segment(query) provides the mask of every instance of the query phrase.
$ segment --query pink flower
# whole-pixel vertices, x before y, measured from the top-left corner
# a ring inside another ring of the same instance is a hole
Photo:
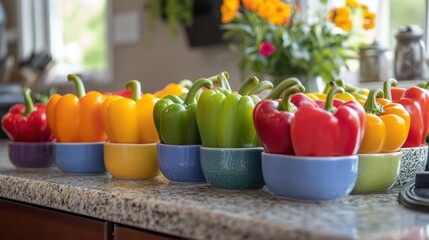
[[[268,58],[275,50],[275,49],[274,45],[269,42],[264,42],[260,45],[259,52],[266,58]]]

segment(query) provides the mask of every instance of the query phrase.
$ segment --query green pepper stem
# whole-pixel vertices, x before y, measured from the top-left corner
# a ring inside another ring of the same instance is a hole
[[[256,95],[261,93],[262,92],[266,90],[272,89],[273,87],[273,85],[270,81],[264,80],[262,81],[253,89],[249,95]]]
[[[279,104],[278,109],[279,111],[296,112],[296,106],[293,105],[290,101],[290,97],[295,94],[297,93],[301,93],[305,92],[305,89],[303,85],[299,83],[288,88],[283,92],[283,98],[281,104]]]
[[[189,105],[196,102],[196,98],[201,88],[205,87],[209,89],[213,87],[213,82],[207,79],[199,79],[193,84],[188,93],[184,102],[185,105]]]
[[[216,87],[216,91],[220,93],[221,93],[226,96],[232,93],[228,90],[222,87],[218,87],[217,89]]]
[[[367,113],[376,114],[380,114],[384,112],[383,106],[379,104],[376,100],[376,98],[383,98],[384,96],[383,89],[382,91],[379,87],[378,89],[374,89],[370,91],[367,99],[364,105],[364,108]]]
[[[130,80],[126,85],[126,89],[133,92],[132,93],[131,99],[135,101],[138,101],[141,97],[141,85],[139,81],[135,80]]]
[[[426,83],[425,84],[423,88],[427,90],[429,89],[429,81]]]
[[[348,92],[359,92],[360,90],[360,89],[356,87],[349,84],[345,84],[345,90]]]
[[[327,83],[323,92],[323,94],[326,94],[327,95],[330,91],[332,88],[333,87],[338,85],[334,82],[336,81],[330,81],[328,84]]]
[[[183,87],[188,89],[192,87],[193,84],[191,80],[185,79],[183,80],[181,80],[178,84]]]
[[[169,94],[169,95],[166,96],[162,99],[168,99],[175,103],[183,103],[183,100],[179,97],[178,96]]]
[[[224,88],[229,91],[231,91],[231,88],[228,81],[229,77],[229,73],[225,71],[219,74],[219,78],[220,86]]]
[[[346,89],[346,85],[343,79],[337,79],[339,80],[335,80],[336,85],[345,89]]]
[[[345,92],[344,88],[335,86],[331,86],[331,89],[328,94],[327,97],[325,104],[325,108],[323,108],[327,111],[332,112],[332,113],[336,111],[336,109],[333,105],[334,96],[339,93],[343,93]]]
[[[69,74],[68,76],[67,74],[68,81],[70,81],[74,83],[77,91],[77,97],[80,98],[81,98],[86,95],[85,87],[84,86],[82,81],[79,76],[78,76],[75,74]]]
[[[25,109],[23,113],[22,114],[26,117],[28,117],[30,114],[31,113],[37,109],[35,107],[33,101],[30,94],[31,94],[31,89],[27,88],[25,88],[23,92],[24,101],[25,105]]]
[[[279,83],[265,98],[265,99],[269,99],[273,100],[275,99],[279,99],[284,90],[292,86],[297,84],[301,84],[300,80],[296,78],[288,78]]]
[[[257,77],[253,76],[254,77],[249,78],[240,88],[238,92],[239,94],[243,96],[246,95],[250,95],[251,91],[259,84],[259,79]]]
[[[391,87],[397,86],[397,81],[395,79],[391,78],[387,79],[389,80],[385,80],[383,84],[384,98],[390,100],[391,102],[392,98],[391,91]]]

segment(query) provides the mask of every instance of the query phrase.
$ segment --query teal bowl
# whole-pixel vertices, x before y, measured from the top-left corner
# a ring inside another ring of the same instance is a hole
[[[368,194],[378,192],[382,192],[386,191],[394,185],[399,176],[401,166],[401,162],[403,153],[401,152],[396,152],[392,153],[364,154],[359,154],[358,165],[358,176],[357,181],[351,194]]]
[[[265,184],[263,179],[261,161],[261,154],[264,148],[217,148],[201,147],[201,165],[203,173],[208,183],[214,188],[240,190],[241,189],[261,189]]]

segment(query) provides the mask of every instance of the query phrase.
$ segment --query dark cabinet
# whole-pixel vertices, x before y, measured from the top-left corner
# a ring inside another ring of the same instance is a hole
[[[145,231],[138,230],[122,226],[116,225],[114,227],[114,231],[113,235],[115,240],[166,240],[179,239],[168,236],[162,235]]]
[[[58,239],[65,240],[73,240],[77,239],[82,240],[107,240],[111,239],[110,223],[106,221],[96,220],[64,213],[32,206],[20,203],[0,199],[0,239],[11,240],[31,239],[36,240]]]

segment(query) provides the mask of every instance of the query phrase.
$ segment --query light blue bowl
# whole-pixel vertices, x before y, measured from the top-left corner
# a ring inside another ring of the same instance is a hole
[[[346,196],[352,191],[357,179],[358,165],[358,155],[348,156],[325,157],[295,156],[264,153],[262,155],[262,171],[265,182],[269,190],[276,195],[282,197],[299,200],[322,201],[336,200]]]
[[[54,148],[55,160],[59,169],[64,173],[83,174],[96,174],[105,173],[106,169],[104,163],[104,147],[103,149],[104,142],[99,142],[95,143],[54,143]]]
[[[264,185],[264,181],[262,176],[261,161],[261,153],[263,149],[259,147],[251,148],[219,148],[201,147],[201,166],[205,177],[210,185],[215,188],[238,190],[241,189],[261,189]]]
[[[173,145],[157,143],[157,149],[158,163],[160,170],[165,177],[171,181],[177,182],[190,183],[194,183],[207,182],[204,176],[201,168],[200,157],[200,145]]]

